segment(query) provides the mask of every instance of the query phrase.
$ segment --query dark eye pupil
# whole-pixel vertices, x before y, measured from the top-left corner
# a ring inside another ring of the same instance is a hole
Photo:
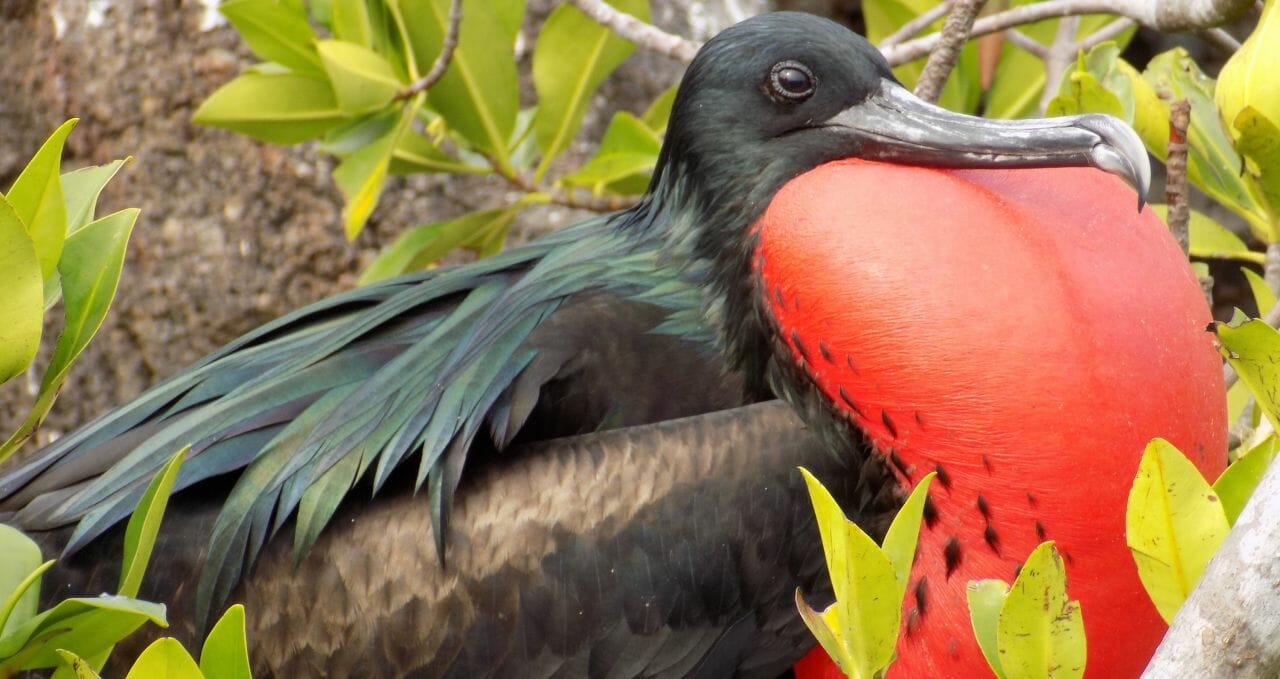
[[[779,85],[785,90],[794,94],[799,94],[804,92],[810,88],[810,80],[808,75],[797,68],[791,67],[786,67],[779,70],[776,77]]]

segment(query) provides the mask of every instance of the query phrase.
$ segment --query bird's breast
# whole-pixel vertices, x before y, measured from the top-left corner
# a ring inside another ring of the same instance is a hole
[[[1212,480],[1225,464],[1225,404],[1219,359],[1204,328],[1210,318],[1197,282],[1171,236],[1150,210],[1135,213],[1132,192],[1114,178],[1089,169],[952,171],[844,161],[817,168],[784,186],[756,226],[760,242],[754,259],[758,290],[790,357],[840,412],[862,430],[907,487],[937,471],[904,611],[896,676],[966,676],[985,667],[969,625],[964,586],[970,580],[992,577],[1012,581],[1016,568],[1043,540],[1055,540],[1068,563],[1069,594],[1081,601],[1088,635],[1090,676],[1136,676],[1165,629],[1143,591],[1124,540],[1124,506],[1143,448],[1152,437],[1165,437],[1183,449]]]

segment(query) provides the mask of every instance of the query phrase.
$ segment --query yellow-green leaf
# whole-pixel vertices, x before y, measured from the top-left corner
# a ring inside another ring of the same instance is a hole
[[[401,114],[398,124],[380,138],[346,157],[332,172],[332,177],[345,199],[343,212],[344,230],[348,240],[353,240],[360,232],[377,204],[387,176],[394,148],[410,128],[413,117],[413,107],[408,107]]]
[[[1280,448],[1280,438],[1273,434],[1255,446],[1230,465],[1213,484],[1213,489],[1221,501],[1226,518],[1233,525]]]
[[[884,538],[882,547],[885,554],[893,566],[900,587],[899,600],[904,597],[908,586],[910,572],[915,556],[921,522],[931,483],[937,473],[931,472],[920,480],[896,515]]]
[[[1221,352],[1238,374],[1241,381],[1247,386],[1273,427],[1280,431],[1280,354],[1280,334],[1261,320],[1237,317],[1230,323],[1214,323],[1213,327],[1221,345]]]
[[[1275,121],[1280,121],[1280,88],[1277,88],[1273,73],[1275,65],[1280,58],[1280,12],[1276,8],[1279,3],[1275,0],[1267,0],[1260,18],[1252,33],[1221,69],[1215,95],[1216,102],[1221,111],[1223,120],[1229,123],[1236,120],[1245,108],[1252,108],[1263,117]]]
[[[514,9],[509,4],[497,3],[491,4],[490,0],[463,0],[459,42],[445,75],[428,90],[429,104],[445,118],[449,126],[479,150],[493,156],[500,166],[508,166],[509,151],[508,144],[514,128],[519,106],[517,74],[512,50],[514,34],[510,34],[504,11]],[[427,73],[441,49],[447,26],[450,0],[394,0],[394,5],[402,16],[418,77]]]
[[[127,675],[125,679],[204,679],[204,675],[191,657],[177,640],[170,637],[165,637],[155,641],[144,650]]]
[[[672,85],[654,100],[642,115],[641,119],[648,128],[656,134],[660,135],[664,134],[668,125],[678,85]]]
[[[851,657],[837,631],[840,626],[829,620],[822,612],[814,610],[803,598],[801,591],[798,587],[795,593],[796,605],[803,621],[831,659],[846,676],[857,676],[853,673],[858,671],[857,661]],[[827,610],[834,610],[834,605]]]
[[[40,263],[34,246],[17,214],[7,201],[0,197],[0,290],[5,291],[0,296],[0,359],[0,384],[25,371],[38,352],[43,322],[43,287]]]
[[[1157,609],[1166,621],[1170,620],[1194,587],[1207,563],[1228,533],[1229,526],[1220,500],[1195,466],[1175,447],[1164,439],[1152,439],[1145,450],[1128,499],[1126,515],[1126,538],[1137,565],[1140,578]]]
[[[984,115],[993,118],[1020,118],[1034,114],[1046,86],[1056,91],[1065,90],[1067,83],[1048,83],[1043,60],[1005,40],[1002,45],[1001,56],[994,73]],[[1017,27],[1022,34],[1047,47],[1053,42],[1057,35],[1061,19],[1048,19]],[[1076,39],[1084,39],[1115,18],[1111,16],[1097,14],[1077,18]],[[1130,28],[1115,39],[1098,47],[1111,50],[1117,55],[1130,40],[1135,30]],[[1031,4],[1030,0],[1016,0],[1011,6]],[[1078,68],[1067,77],[1073,77],[1082,69]],[[1094,74],[1101,81],[1100,74],[1095,70]],[[1098,52],[1097,47],[1091,53]]]
[[[492,229],[504,229],[510,225],[518,212],[518,207],[473,212],[451,220],[421,225],[407,231],[381,253],[361,275],[360,284],[366,284],[396,276],[428,266],[480,234],[490,234]]]
[[[200,669],[207,678],[214,679],[251,679],[245,629],[245,612],[242,604],[235,604],[226,611],[210,632],[203,645],[200,657]]]
[[[1052,541],[1041,544],[1031,553],[1009,591],[1002,606],[997,631],[997,643],[1001,666],[1007,679],[1072,679],[1084,675],[1086,656],[1086,640],[1079,602],[1068,598],[1065,567]]]
[[[124,540],[124,554],[118,591],[119,595],[131,597],[136,596],[147,567],[168,501],[185,456],[191,447],[189,443],[172,456],[170,460],[150,482],[127,525]]]
[[[113,178],[128,159],[120,159],[103,165],[85,167],[63,174],[61,180],[66,208],[67,235],[69,236],[93,221],[98,198],[105,185]]]
[[[332,0],[331,11],[331,25],[334,36],[338,39],[365,47],[373,47],[373,30],[366,0]]]
[[[317,43],[317,49],[334,91],[339,107],[344,114],[354,115],[378,109],[388,105],[403,85],[397,78],[391,66],[383,56],[363,46],[340,40],[322,40]]]
[[[315,36],[309,25],[304,11],[298,6],[272,0],[226,0],[218,6],[219,11],[232,23],[253,52],[265,61],[278,63],[300,74],[318,77],[324,75],[315,45]]]
[[[1233,120],[1232,127],[1236,134],[1236,148],[1246,159],[1244,174],[1254,197],[1266,210],[1273,227],[1273,235],[1280,226],[1280,129],[1274,121],[1252,106],[1246,106]]]
[[[575,172],[561,179],[565,184],[583,186],[606,184],[637,174],[649,175],[655,166],[661,147],[661,141],[658,135],[640,119],[624,110],[615,114],[606,131],[596,155]]]
[[[594,21],[570,4],[562,4],[551,13],[539,36],[533,53],[532,68],[535,87],[539,97],[539,107],[536,123],[536,140],[543,157],[535,173],[535,179],[540,180],[552,160],[565,148],[578,132],[589,101],[606,77],[634,51],[635,45]],[[644,21],[649,19],[649,0],[614,0],[610,3],[618,10]]]
[[[952,110],[969,113],[974,112],[982,94],[980,84],[976,45],[970,41],[962,49],[954,70],[947,82],[938,101],[939,106]],[[879,0],[861,4],[868,40],[877,44],[908,22],[936,5],[937,0]],[[925,59],[921,58],[894,68],[894,74],[908,87],[914,87],[924,67]],[[928,29],[934,31],[940,29],[942,22],[941,18]]]
[[[331,86],[326,80],[290,73],[246,72],[218,89],[204,101],[193,115],[193,122],[232,130],[264,141],[281,144],[293,144],[318,137],[344,120]]]
[[[35,615],[38,606],[39,588],[39,577],[52,563],[42,563],[42,555],[37,544],[17,529],[0,523],[0,548],[5,558],[0,560],[0,639],[16,626]]]
[[[1276,294],[1261,275],[1248,268],[1242,267],[1241,270],[1247,280],[1254,298],[1260,316],[1265,315],[1274,305],[1276,301]]]
[[[1190,210],[1188,228],[1189,234],[1189,254],[1194,257],[1209,259],[1224,259],[1264,264],[1265,254],[1250,250],[1245,242],[1228,228],[1206,214],[1197,210]],[[1152,204],[1151,207],[1163,222],[1167,223],[1168,206],[1164,204]]]
[[[93,669],[92,663],[69,651],[61,649],[57,649],[57,653],[66,664],[65,667],[69,668],[75,679],[100,679],[100,675]]]
[[[967,586],[967,598],[972,626],[980,648],[988,664],[998,679],[1006,679],[1001,663],[998,648],[998,627],[1001,609],[1009,591],[1009,585],[1003,581],[994,579],[968,581]]]
[[[60,177],[60,162],[65,140],[78,121],[74,118],[65,122],[54,131],[23,169],[5,197],[25,227],[36,252],[42,277],[49,277],[55,269],[67,235],[66,209]]]

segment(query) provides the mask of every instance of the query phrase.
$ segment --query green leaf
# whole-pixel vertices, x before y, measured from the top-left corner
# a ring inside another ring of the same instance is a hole
[[[49,277],[55,269],[67,235],[66,206],[64,202],[60,177],[60,161],[66,138],[79,120],[74,118],[65,122],[53,132],[24,168],[5,196],[26,230],[35,249],[42,277]]]
[[[563,151],[577,134],[591,98],[602,83],[635,49],[634,45],[588,17],[572,5],[562,4],[551,13],[538,38],[532,58],[533,80],[539,99],[539,111],[536,123],[536,140],[543,157],[534,175],[536,181],[540,181],[553,159]],[[620,11],[647,22],[649,18],[648,0],[613,0],[612,5]]]
[[[66,210],[67,235],[70,236],[94,220],[97,202],[102,189],[113,178],[128,159],[119,159],[107,164],[82,168],[63,174],[61,180]]]
[[[1276,304],[1276,294],[1262,276],[1251,269],[1242,266],[1241,270],[1249,284],[1252,293],[1260,316],[1264,316]]]
[[[41,553],[36,543],[17,529],[0,523],[0,550],[5,556],[0,562],[0,636],[9,632],[17,625],[34,616],[38,608],[39,586],[39,574],[49,567],[42,563]]]
[[[447,172],[454,173],[487,174],[492,172],[492,168],[465,164],[451,157],[420,134],[411,129],[403,135],[393,151],[389,172],[394,175],[402,175],[423,172]]]
[[[170,494],[185,456],[190,448],[190,443],[174,454],[162,470],[152,479],[127,525],[124,541],[124,557],[121,570],[121,578],[118,590],[121,595],[131,597],[136,596],[149,561]]]
[[[801,468],[815,512],[836,601],[822,616],[841,645],[839,649],[828,649],[829,655],[848,658],[841,667],[851,676],[874,677],[892,662],[901,620],[901,597],[884,595],[899,590],[894,567],[885,554],[865,532],[848,520],[831,495],[807,470]]]
[[[904,597],[908,586],[911,567],[914,561],[924,506],[928,497],[928,490],[936,474],[932,472],[922,478],[899,510],[885,536],[882,548],[893,567],[900,587],[899,600]]]
[[[1142,582],[1157,609],[1167,622],[1171,619],[1193,588],[1207,563],[1228,533],[1229,527],[1221,502],[1195,466],[1180,451],[1167,441],[1157,438],[1149,443],[1139,464],[1138,472],[1128,498],[1126,517],[1126,536]]]
[[[1189,254],[1194,257],[1206,259],[1221,259],[1252,262],[1262,265],[1265,261],[1265,254],[1250,250],[1243,240],[1228,228],[1206,214],[1196,210],[1191,210],[1188,227],[1189,235]],[[1168,206],[1163,204],[1151,204],[1152,208],[1163,222],[1167,223]]]
[[[1065,566],[1052,541],[1037,546],[1028,558],[1003,603],[997,630],[997,642],[1001,666],[1007,679],[1064,679],[1084,676],[1086,656],[1086,639],[1079,602],[1067,599]]]
[[[980,80],[976,46],[973,42],[969,42],[962,49],[952,75],[948,80],[938,101],[939,106],[952,110],[969,113],[975,112],[981,97]],[[867,39],[876,44],[908,22],[936,5],[936,0],[879,0],[875,2],[862,3]],[[914,87],[924,67],[926,59],[922,58],[893,68],[894,74],[909,88]],[[930,26],[931,31],[939,30],[942,24],[941,19]]]
[[[795,594],[795,603],[803,621],[825,651],[845,676],[859,676],[854,673],[859,671],[856,660],[849,655],[845,648],[843,641],[838,635],[839,623],[835,620],[830,619],[825,613],[814,610],[803,598],[801,591],[797,588]],[[834,611],[834,605],[827,610]]]
[[[678,85],[672,85],[654,100],[640,118],[648,128],[656,134],[660,135],[664,134],[668,125]]]
[[[997,65],[987,97],[987,105],[984,115],[991,118],[1021,118],[1034,114],[1046,86],[1059,90],[1060,83],[1048,83],[1043,60],[1004,40],[1000,59]],[[1052,44],[1057,34],[1061,19],[1048,19],[1017,27],[1023,34],[1047,47]],[[1079,41],[1092,34],[1115,18],[1110,15],[1095,14],[1080,17],[1075,36]],[[1103,49],[1113,50],[1116,56],[1128,43],[1136,29],[1130,28],[1113,41],[1109,41]],[[1016,6],[1031,4],[1030,0],[1018,0],[1011,5]],[[1096,47],[1089,55],[1100,51]],[[1067,76],[1075,76],[1074,71]],[[1065,89],[1065,81],[1060,85]]]
[[[387,176],[394,148],[410,128],[415,109],[411,105],[401,112],[400,119],[396,126],[380,138],[346,157],[332,172],[332,177],[345,199],[343,212],[344,230],[348,240],[353,240],[363,228],[378,201]]]
[[[1230,323],[1217,322],[1212,325],[1221,345],[1220,351],[1238,374],[1240,379],[1248,388],[1274,428],[1280,430],[1280,343],[1280,333],[1259,319],[1248,320],[1238,317]]]
[[[433,263],[479,234],[509,227],[518,212],[518,205],[508,208],[492,209],[469,213],[455,219],[422,225],[409,230],[396,239],[394,243],[382,252],[360,277],[360,284],[367,284],[419,269]]]
[[[193,122],[232,130],[264,141],[281,144],[294,144],[318,137],[344,119],[332,89],[326,80],[289,73],[246,72],[217,90],[205,100],[193,115]]]
[[[1236,148],[1246,159],[1244,174],[1254,197],[1267,211],[1274,235],[1280,227],[1280,130],[1273,121],[1251,106],[1247,106],[1233,119],[1232,126],[1236,133]]]
[[[65,664],[58,669],[61,671],[62,667],[67,667],[76,679],[100,679],[100,675],[94,670],[92,663],[71,652],[58,648],[57,653]]]
[[[144,623],[150,621],[162,627],[167,626],[164,606],[119,596],[105,595],[93,598],[74,598],[61,601],[51,609],[30,618],[0,638],[0,659],[11,658],[21,651],[27,656],[21,665],[22,669],[52,668],[58,665],[60,661],[55,649],[65,649],[85,658],[93,657],[130,634]],[[34,644],[36,649],[27,655],[29,644]],[[0,663],[0,669],[8,665],[7,660]]]
[[[165,637],[156,640],[143,651],[127,675],[125,679],[203,679],[204,675],[191,657],[177,640],[169,637]]]
[[[1052,100],[1046,110],[1047,115],[1052,116],[1075,115],[1088,112],[1102,113],[1123,118],[1124,113],[1121,101],[1111,90],[1103,86],[1094,75],[1086,70],[1079,69],[1070,72],[1064,85],[1064,91]]]
[[[305,12],[299,7],[275,0],[226,0],[219,5],[219,10],[235,27],[253,52],[265,61],[278,63],[302,75],[322,77],[324,73],[315,44],[315,36],[307,20]]]
[[[372,47],[374,43],[373,38],[373,30],[366,0],[332,0],[331,11],[331,26],[333,34],[337,39],[365,47]]]
[[[448,125],[478,149],[494,157],[500,166],[507,167],[509,155],[507,144],[514,129],[519,103],[517,75],[512,51],[514,38],[501,11],[512,11],[512,3],[491,3],[487,0],[464,0],[459,42],[444,76],[431,87],[427,95],[431,106],[444,117]],[[441,50],[447,25],[449,0],[396,0],[393,4],[402,15],[419,77],[428,71]]]
[[[17,214],[7,201],[0,197],[0,288],[4,293],[0,298],[0,338],[0,384],[25,371],[35,357],[39,347],[43,321],[43,289],[40,263],[34,246]]]
[[[363,46],[340,40],[321,40],[316,45],[325,70],[333,87],[340,110],[346,115],[355,115],[382,108],[391,102],[403,85],[397,78],[391,66],[383,56]]]
[[[969,581],[967,585],[967,597],[971,621],[978,644],[988,664],[998,679],[1005,679],[1005,675],[1000,663],[998,648],[998,627],[1000,612],[1009,591],[1009,585],[1003,581],[995,579]]]
[[[245,614],[243,605],[235,604],[229,608],[215,625],[206,639],[200,655],[200,669],[206,677],[214,679],[251,679],[252,675],[249,662],[245,629]]]
[[[649,175],[655,166],[661,147],[661,139],[642,120],[627,112],[622,111],[615,114],[608,127],[597,152],[591,159],[575,172],[561,179],[566,185],[592,186],[608,184],[632,175]]]
[[[1233,525],[1280,448],[1280,438],[1273,434],[1251,449],[1228,467],[1213,484],[1213,490],[1219,498],[1228,522]]]

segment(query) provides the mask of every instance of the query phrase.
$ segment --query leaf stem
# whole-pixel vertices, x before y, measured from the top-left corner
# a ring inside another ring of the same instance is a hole
[[[462,0],[451,0],[448,21],[448,26],[440,52],[427,73],[395,95],[395,100],[403,100],[426,91],[440,79],[446,72],[459,42],[462,13]]]

